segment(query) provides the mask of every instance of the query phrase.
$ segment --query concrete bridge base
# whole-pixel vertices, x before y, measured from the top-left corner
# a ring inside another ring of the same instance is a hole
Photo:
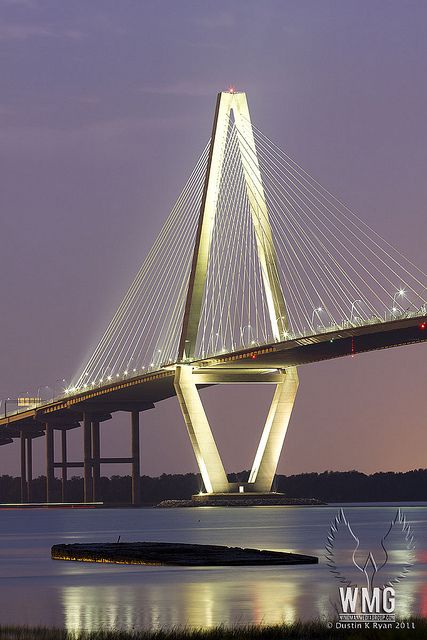
[[[204,506],[219,507],[262,506],[317,506],[326,504],[315,498],[292,498],[282,493],[268,492],[266,493],[252,492],[247,493],[223,493],[211,494],[201,493],[192,496],[191,504],[184,506]],[[181,506],[178,503],[174,506]]]

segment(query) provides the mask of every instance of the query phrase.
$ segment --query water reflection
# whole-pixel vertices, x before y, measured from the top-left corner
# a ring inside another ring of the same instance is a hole
[[[2,622],[65,626],[69,630],[109,628],[154,628],[177,626],[210,627],[221,624],[269,624],[321,617],[329,619],[335,615],[334,604],[338,602],[338,583],[330,573],[323,558],[324,542],[337,507],[320,509],[301,508],[285,509],[280,508],[191,510],[145,510],[81,512],[34,512],[30,522],[28,513],[3,514],[3,535],[0,535]],[[166,568],[51,562],[49,554],[51,544],[69,540],[70,536],[76,541],[117,539],[119,533],[124,540],[157,540],[225,544],[300,551],[320,556],[320,565],[273,567]],[[397,616],[407,616],[419,613],[427,617],[426,555],[427,523],[425,507],[404,509],[413,524],[417,550],[416,564],[406,579],[397,586]],[[378,535],[396,508],[376,509],[357,506],[351,513],[351,522],[365,537],[366,549],[378,542]],[[24,613],[20,604],[23,599],[29,603]]]
[[[175,626],[210,627],[222,624],[271,624],[284,622],[293,623],[302,617],[330,619],[335,613],[331,603],[337,594],[336,585],[333,580],[319,580],[312,568],[299,567],[288,571],[286,567],[279,571],[275,568],[257,569],[251,568],[198,570],[194,569],[170,571],[161,571],[157,575],[145,576],[129,585],[122,582],[115,586],[67,586],[62,588],[62,600],[66,628],[71,631],[82,629],[150,627],[154,629]]]
[[[251,576],[248,582],[241,582],[236,575],[222,581],[213,580],[179,583],[174,578],[171,582],[152,585],[147,588],[139,585],[111,587],[64,587],[62,592],[65,626],[70,631],[76,631],[82,628],[93,630],[104,628],[129,628],[141,626],[155,629],[167,626],[211,627],[224,623],[232,624],[293,622],[299,618],[299,600],[305,596],[300,588],[291,583],[280,584],[277,580],[257,580],[255,576]]]

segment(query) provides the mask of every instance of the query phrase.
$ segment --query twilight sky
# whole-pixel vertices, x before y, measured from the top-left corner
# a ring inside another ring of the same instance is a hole
[[[76,372],[91,346],[101,334],[154,239],[210,133],[216,93],[232,84],[248,93],[253,122],[387,239],[426,271],[427,131],[427,4],[422,0],[280,0],[246,1],[134,0],[0,0],[0,204],[1,228],[0,398],[59,386]],[[426,467],[427,431],[425,388],[425,344],[301,367],[299,393],[278,471],[287,474],[309,471],[357,469],[368,472]],[[203,392],[228,471],[250,467],[272,390],[226,387]],[[197,470],[176,398],[142,415],[142,473],[154,474]],[[128,420],[117,416],[103,426],[103,455],[128,455]],[[1,473],[18,473],[18,443],[0,449]],[[75,430],[70,437],[71,459],[81,459],[82,430]],[[35,473],[42,472],[43,438],[35,442]],[[105,467],[103,473],[127,470]]]

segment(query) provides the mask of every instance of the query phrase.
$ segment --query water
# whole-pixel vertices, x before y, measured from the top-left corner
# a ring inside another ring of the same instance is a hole
[[[272,623],[334,616],[334,605],[337,601],[337,581],[331,574],[323,558],[324,546],[331,522],[339,510],[338,504],[325,507],[283,507],[111,510],[2,510],[0,545],[1,573],[0,581],[1,623],[64,626],[68,629],[167,627],[178,625],[208,627],[219,624]],[[50,548],[53,544],[89,541],[116,541],[120,534],[122,541],[150,540],[234,545],[300,552],[320,556],[320,565],[269,567],[177,568],[165,567],[146,567],[59,562],[50,560]],[[396,615],[427,614],[427,506],[401,505],[412,526],[416,541],[416,562],[409,574],[396,588]],[[396,511],[396,505],[345,505],[344,509],[356,534],[361,537],[361,546],[380,554],[380,541]]]

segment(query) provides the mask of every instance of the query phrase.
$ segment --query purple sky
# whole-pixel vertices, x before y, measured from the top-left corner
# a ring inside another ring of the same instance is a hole
[[[210,133],[216,93],[232,84],[247,92],[254,123],[419,266],[426,271],[427,61],[427,4],[421,0],[412,2],[363,0],[191,1],[73,0],[0,0],[0,194],[1,236],[0,398],[30,392],[72,377],[111,316],[154,239]],[[330,469],[403,470],[426,466],[427,432],[425,389],[425,345],[420,345],[303,367],[300,371],[301,384],[279,469],[283,474]],[[229,471],[250,467],[271,391],[261,387],[257,394],[229,386],[205,392],[206,404]],[[175,398],[144,414],[142,421],[142,472],[150,474],[193,471],[197,468]],[[128,426],[124,418],[104,424],[103,454],[127,455]],[[1,473],[18,472],[18,444],[0,449]],[[81,459],[81,429],[71,436],[71,458]],[[36,440],[36,474],[42,470],[43,439]]]

